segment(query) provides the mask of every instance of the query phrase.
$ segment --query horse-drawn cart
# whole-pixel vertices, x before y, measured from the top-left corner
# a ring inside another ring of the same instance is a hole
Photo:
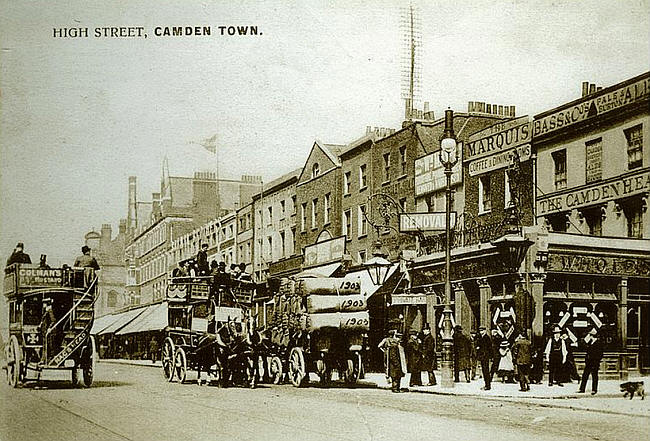
[[[270,375],[274,382],[280,382],[284,373],[296,388],[309,382],[309,372],[316,372],[322,385],[328,385],[332,379],[332,373],[336,369],[339,378],[350,384],[356,384],[363,370],[361,353],[363,345],[364,335],[369,330],[369,319],[366,300],[360,290],[360,281],[356,279],[334,278],[307,278],[298,280],[286,279],[282,281],[280,291],[274,298],[275,307],[269,331],[273,353],[269,365]]]
[[[89,388],[93,381],[96,353],[95,342],[90,333],[94,318],[94,307],[97,277],[92,268],[58,268],[44,269],[24,264],[14,264],[5,269],[4,292],[9,308],[9,339],[5,347],[7,381],[12,387],[16,387],[27,378],[28,370],[36,372],[39,380],[42,371],[46,369],[71,370],[71,379],[74,385],[82,384]]]

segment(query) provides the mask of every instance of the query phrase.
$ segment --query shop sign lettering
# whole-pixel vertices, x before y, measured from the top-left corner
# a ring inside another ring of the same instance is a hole
[[[516,149],[511,149],[484,158],[478,159],[469,163],[469,172],[470,176],[474,176],[507,167],[511,162],[512,152]],[[520,161],[527,161],[531,156],[531,144],[526,144],[516,148]]]
[[[560,195],[540,198],[537,203],[537,213],[542,216],[551,213],[580,208],[594,204],[603,203],[625,197],[645,192],[650,191],[650,171],[647,170],[639,174],[592,186]]]
[[[27,268],[21,268],[19,271],[19,286],[61,286],[63,278],[61,269],[49,269]]]
[[[476,134],[472,135],[469,139],[465,153],[465,160],[486,156],[516,147],[523,144],[530,143],[532,136],[531,124],[528,121],[528,117],[523,117],[510,122],[498,124]]]
[[[535,120],[533,123],[533,136],[538,137],[583,121],[647,98],[650,93],[650,78],[646,75],[645,77],[633,83],[619,87],[611,91],[593,98],[589,97],[581,101],[566,108]]]
[[[439,151],[437,151],[415,160],[415,177],[414,181],[415,191],[415,196],[417,197],[441,190],[446,187],[446,177],[444,171],[444,167],[439,156]],[[461,154],[463,150],[462,143],[458,143],[457,148],[456,157],[458,161],[452,168],[451,181],[451,185],[455,185],[462,182],[462,158]]]
[[[557,253],[553,253],[549,257],[548,271],[569,272],[591,274],[628,275],[642,277],[650,277],[650,259],[597,256],[589,256]]]

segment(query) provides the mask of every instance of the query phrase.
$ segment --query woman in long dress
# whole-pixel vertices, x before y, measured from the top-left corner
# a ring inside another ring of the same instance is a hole
[[[500,358],[497,373],[502,379],[502,381],[509,383],[514,383],[514,367],[512,355],[508,341],[504,339],[501,343],[499,347],[499,352]]]

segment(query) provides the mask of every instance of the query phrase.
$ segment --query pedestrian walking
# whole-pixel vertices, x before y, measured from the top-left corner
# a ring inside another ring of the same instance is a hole
[[[532,346],[526,335],[526,331],[522,331],[516,339],[512,349],[519,376],[520,391],[530,391],[529,382],[529,373],[531,361],[532,350]]]
[[[491,339],[492,345],[492,364],[490,374],[492,380],[499,367],[500,357],[500,353],[499,351],[501,342],[504,340],[503,335],[499,329],[492,329],[491,333],[492,335]]]
[[[406,366],[404,350],[401,344],[401,334],[396,330],[391,330],[388,337],[384,338],[378,345],[379,349],[383,351],[385,355],[386,375],[391,381],[391,390],[393,393],[397,393],[401,392],[401,380],[406,370]]]
[[[459,372],[464,372],[465,380],[468,384],[470,382],[471,372],[470,374],[471,366],[471,355],[472,349],[470,341],[467,335],[464,333],[461,325],[456,325],[453,337],[454,342],[454,382],[460,382]]]
[[[503,382],[510,383],[514,383],[514,366],[512,354],[508,340],[504,340],[500,343],[499,352],[500,356],[498,368],[497,373],[501,378]]]
[[[493,350],[491,338],[487,333],[485,326],[479,326],[479,334],[475,343],[476,345],[476,355],[481,364],[482,375],[484,380],[484,390],[491,390],[491,377],[490,362],[493,357]]]
[[[567,351],[565,343],[561,338],[561,329],[556,325],[553,330],[553,336],[548,341],[544,353],[545,353],[545,357],[549,367],[549,374],[548,385],[552,387],[554,383],[560,386],[564,386],[558,377],[563,364],[566,362]]]
[[[577,347],[577,343],[570,340],[568,333],[566,331],[561,334],[561,338],[564,340],[567,351],[567,356],[566,361],[563,365],[562,374],[562,383],[572,383],[573,380],[580,381],[581,378],[577,371],[574,358],[574,351]]]
[[[472,331],[469,336],[470,346],[470,367],[471,379],[472,381],[476,379],[477,369],[476,343],[477,333],[474,331]]]
[[[158,342],[154,335],[153,337],[152,335],[150,342],[149,343],[149,353],[152,363],[156,362],[158,358],[159,348]]]
[[[544,371],[544,357],[542,348],[539,345],[533,346],[531,359],[530,382],[534,384],[541,384],[543,379]]]
[[[410,374],[409,386],[422,386],[421,373],[421,365],[422,355],[421,342],[417,335],[417,331],[413,329],[410,332],[409,338],[406,345],[407,367]]]
[[[428,384],[426,385],[432,386],[437,384],[434,369],[436,369],[437,360],[434,335],[433,337],[429,324],[427,323],[423,330],[422,353],[422,358],[424,370],[426,370],[428,375]]]
[[[596,329],[592,329],[585,338],[585,341],[587,345],[586,349],[585,366],[583,372],[579,390],[580,393],[584,393],[589,376],[591,375],[592,379],[592,390],[591,394],[594,395],[597,393],[598,385],[598,371],[603,355],[603,344]]]

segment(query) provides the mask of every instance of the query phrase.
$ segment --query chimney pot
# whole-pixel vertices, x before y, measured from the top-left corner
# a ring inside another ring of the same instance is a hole
[[[586,82],[582,82],[582,95],[580,96],[584,97],[588,95],[589,93],[589,82],[584,81]]]
[[[597,92],[602,90],[604,88],[602,86],[598,86],[596,90]]]
[[[498,108],[498,114],[501,116],[505,115],[503,114],[504,110],[503,105],[499,105]]]
[[[491,104],[486,104],[486,113],[491,114],[492,112]]]
[[[589,93],[590,95],[596,92],[596,85],[592,83],[592,84],[589,85]]]
[[[513,104],[511,107],[510,105],[511,116],[514,117],[516,116],[516,108]]]
[[[425,114],[428,113],[429,109],[429,102],[426,102],[425,100],[424,105],[424,109],[423,109]]]

